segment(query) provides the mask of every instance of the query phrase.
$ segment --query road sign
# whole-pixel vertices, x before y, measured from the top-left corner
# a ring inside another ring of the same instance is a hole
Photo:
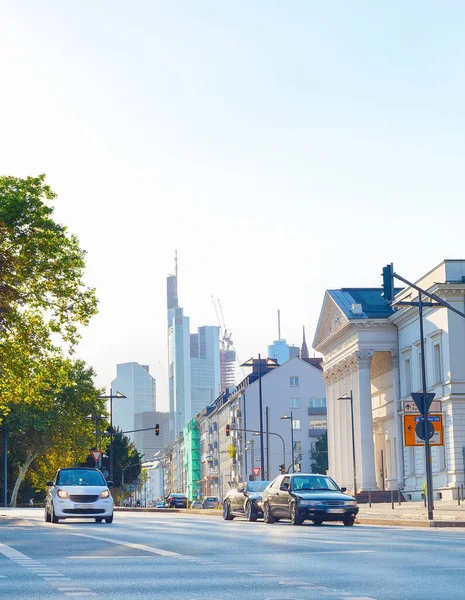
[[[418,408],[420,413],[423,415],[427,414],[430,408],[430,406],[434,398],[435,393],[425,393],[426,399],[426,408],[424,405],[424,396],[422,392],[418,392],[416,393],[412,393],[411,396]]]
[[[103,451],[93,450],[92,449],[91,454],[93,457],[96,464],[98,463],[103,453],[101,452]]]
[[[416,429],[419,422],[423,428],[423,416],[406,414],[403,418],[404,420],[404,446],[424,446],[424,440],[417,436]],[[428,420],[433,427],[434,432],[429,442],[430,446],[439,446],[443,445],[443,429],[442,414],[432,414],[428,416]]]
[[[261,470],[261,468],[259,467],[253,467],[252,469],[253,475],[257,476],[258,475],[260,474]]]
[[[404,413],[409,414],[421,414],[415,402],[408,400],[403,400],[403,409]],[[429,410],[429,412],[434,413],[440,413],[442,410],[441,401],[436,400],[431,403]]]
[[[427,437],[430,441],[434,434],[434,428],[430,420],[428,420],[427,425],[427,435],[426,437],[425,434],[424,419],[423,419],[417,423],[415,428],[415,432],[417,437],[422,440],[423,440],[427,439],[425,438]]]

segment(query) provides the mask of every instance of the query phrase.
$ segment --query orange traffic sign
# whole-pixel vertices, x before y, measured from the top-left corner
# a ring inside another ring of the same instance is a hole
[[[424,440],[420,439],[416,433],[416,428],[418,423],[423,421],[423,416],[412,414],[404,415],[404,446],[424,446]],[[430,446],[443,446],[443,429],[442,414],[428,414],[428,421],[432,424],[434,431],[433,435],[429,442]]]

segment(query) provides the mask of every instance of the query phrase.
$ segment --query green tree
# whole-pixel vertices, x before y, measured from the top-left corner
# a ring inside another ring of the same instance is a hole
[[[311,459],[315,462],[312,462],[311,468],[313,473],[317,473],[324,474],[328,469],[328,447],[327,432],[325,432],[323,436],[317,440],[315,446],[315,450],[311,454]]]
[[[70,353],[80,338],[78,325],[87,325],[91,316],[97,312],[97,302],[94,289],[84,286],[85,252],[80,248],[77,238],[69,233],[66,227],[53,221],[53,208],[49,205],[57,196],[45,182],[45,174],[38,177],[19,178],[6,176],[0,177],[0,418],[7,412],[6,403],[35,401],[36,390],[30,390],[23,374],[33,371],[36,375],[34,381],[40,386],[39,372],[47,358],[56,358],[60,356],[59,344],[65,342]]]
[[[54,473],[58,467],[72,466],[85,459],[94,440],[93,422],[85,418],[91,413],[104,412],[104,400],[98,399],[99,391],[93,384],[94,372],[81,361],[72,361],[68,359],[55,359],[40,371],[41,381],[44,376],[44,372],[48,372],[48,389],[44,388],[33,403],[10,403],[8,419],[12,463],[16,472],[16,479],[11,498],[11,506],[15,506],[19,490],[29,468],[35,463],[30,479],[36,487],[45,487],[45,483]]]

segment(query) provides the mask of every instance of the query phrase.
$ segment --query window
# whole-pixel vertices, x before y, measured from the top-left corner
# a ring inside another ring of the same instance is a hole
[[[299,419],[293,419],[292,424],[293,431],[294,430],[300,430],[301,428],[301,420]]]
[[[410,359],[408,358],[409,359],[405,359],[404,363],[405,371],[405,395],[410,395],[411,393],[411,368]]]
[[[434,383],[437,384],[442,382],[441,361],[441,355],[440,344],[438,343],[433,346],[434,369]]]
[[[290,376],[290,386],[294,387],[299,386],[299,377],[297,376]]]
[[[309,408],[326,408],[326,398],[310,398],[309,401]]]
[[[291,398],[290,401],[289,407],[292,408],[300,408],[300,398]]]

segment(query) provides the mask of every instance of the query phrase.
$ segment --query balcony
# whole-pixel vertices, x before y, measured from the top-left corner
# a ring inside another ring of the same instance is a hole
[[[327,411],[327,408],[325,407],[309,407],[308,410],[308,415],[326,415]]]
[[[311,428],[313,429],[309,429],[309,437],[314,438],[321,438],[327,431],[327,429],[325,428]]]

